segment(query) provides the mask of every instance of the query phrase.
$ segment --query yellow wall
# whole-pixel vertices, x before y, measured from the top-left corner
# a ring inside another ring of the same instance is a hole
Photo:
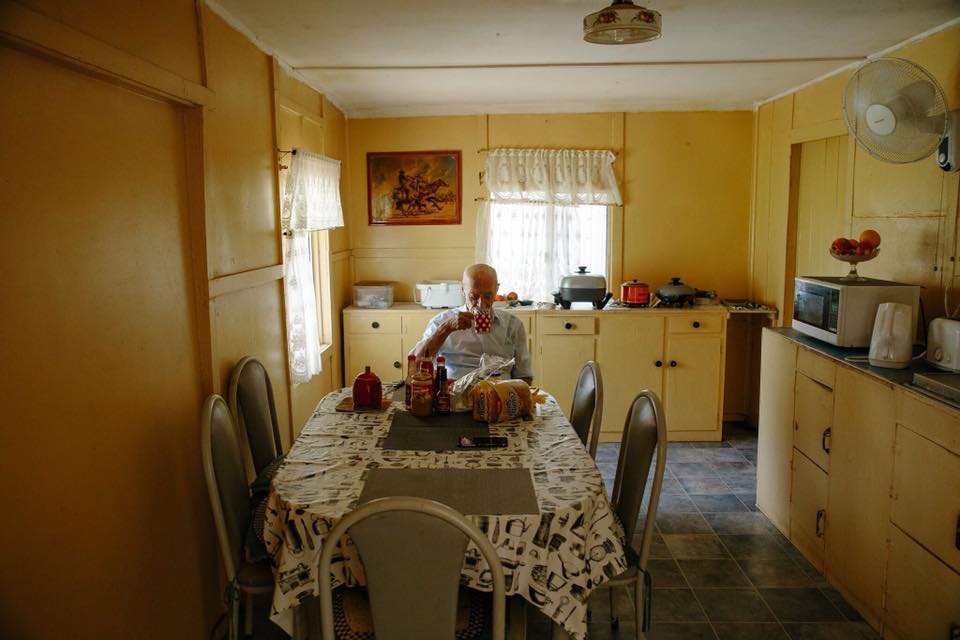
[[[286,132],[333,157],[346,158],[347,120],[317,92],[277,75],[275,62],[210,11],[189,0],[139,6],[130,2],[89,3],[37,0],[0,9],[0,77],[5,78],[0,123],[5,152],[0,160],[5,186],[0,193],[0,290],[5,312],[0,319],[0,351],[8,419],[0,437],[0,464],[7,475],[0,496],[10,515],[0,531],[0,637],[47,638],[65,634],[102,638],[206,638],[223,607],[220,563],[201,466],[198,413],[205,394],[224,391],[230,369],[242,355],[256,355],[271,374],[286,445],[319,398],[340,379],[339,315],[350,283],[348,229],[326,233],[334,257],[318,266],[334,309],[326,330],[334,346],[324,354],[324,374],[314,383],[291,389],[287,377],[277,162],[281,93],[319,113],[320,131]]]
[[[846,72],[760,106],[755,115],[756,139],[754,200],[752,222],[751,295],[790,314],[793,275],[843,275],[849,267],[827,257],[828,244],[837,234],[856,238],[863,229],[874,228],[884,238],[879,257],[858,267],[862,275],[920,284],[928,318],[943,315],[943,289],[952,274],[950,256],[956,255],[956,222],[958,206],[958,174],[941,172],[932,157],[907,165],[888,164],[875,159],[855,143],[843,124],[841,109],[842,90],[850,73]],[[950,108],[960,108],[960,28],[951,28],[889,54],[912,61],[926,68],[944,86]],[[796,186],[796,203],[791,206],[790,185]]]
[[[618,296],[621,279],[641,278],[656,288],[675,274],[701,289],[716,289],[725,297],[745,296],[747,290],[750,184],[751,120],[748,112],[696,112],[688,113],[615,113],[548,115],[508,115],[350,120],[351,225],[355,269],[357,280],[398,280],[397,298],[410,299],[415,281],[433,278],[456,278],[474,256],[477,198],[485,194],[478,180],[484,161],[479,149],[496,147],[605,148],[618,153],[615,170],[621,182],[625,206],[613,208],[611,218],[611,244],[613,251],[610,288]],[[401,227],[375,227],[367,225],[366,152],[430,149],[461,149],[463,156],[463,224],[458,226]]]

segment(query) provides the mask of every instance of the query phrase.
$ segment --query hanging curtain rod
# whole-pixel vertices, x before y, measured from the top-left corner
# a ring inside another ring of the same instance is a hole
[[[619,156],[618,152],[611,149],[567,149],[561,148],[551,149],[547,149],[536,147],[499,147],[497,148],[481,148],[477,150],[477,154],[484,154],[496,150],[503,149],[523,151],[543,150],[550,151],[575,151],[598,152],[607,152],[612,153],[615,157]]]

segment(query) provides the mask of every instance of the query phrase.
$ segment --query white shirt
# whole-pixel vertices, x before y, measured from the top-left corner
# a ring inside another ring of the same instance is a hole
[[[436,354],[445,356],[449,379],[458,379],[473,369],[479,368],[481,354],[487,354],[516,359],[510,378],[533,378],[532,364],[525,329],[522,321],[510,313],[493,309],[493,319],[491,331],[487,333],[477,333],[475,327],[450,333]],[[443,311],[431,319],[423,335],[421,342],[433,335],[443,323],[460,312],[466,311],[466,305]]]

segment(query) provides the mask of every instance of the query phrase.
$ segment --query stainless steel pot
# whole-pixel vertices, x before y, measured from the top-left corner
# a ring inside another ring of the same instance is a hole
[[[573,302],[591,302],[596,309],[602,309],[613,295],[607,291],[605,276],[590,274],[585,266],[580,266],[577,273],[568,275],[562,278],[559,289],[554,294],[555,303],[568,310]]]

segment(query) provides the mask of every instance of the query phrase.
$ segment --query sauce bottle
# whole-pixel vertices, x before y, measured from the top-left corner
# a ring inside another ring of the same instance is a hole
[[[430,416],[433,411],[433,380],[428,372],[421,370],[412,377],[410,413],[421,417]]]
[[[405,395],[405,407],[409,410],[411,406],[411,398],[413,377],[417,371],[416,366],[416,356],[411,354],[407,358],[407,374],[404,381]]]
[[[451,413],[451,399],[448,387],[447,374],[444,356],[438,356],[435,383],[435,398],[434,400],[436,413],[440,415],[447,415]]]

